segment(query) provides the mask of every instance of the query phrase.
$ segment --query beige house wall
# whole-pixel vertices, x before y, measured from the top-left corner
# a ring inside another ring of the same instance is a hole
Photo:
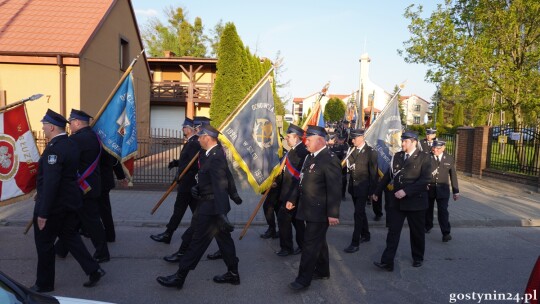
[[[60,105],[60,68],[55,65],[10,64],[0,64],[0,90],[6,91],[7,105],[36,94],[43,94],[43,97],[35,101],[27,102],[27,111],[31,126],[34,131],[41,130],[41,120],[48,108],[59,113],[61,112]],[[66,69],[66,101],[67,115],[72,107],[79,108],[79,94],[80,88],[79,67],[68,66]]]
[[[94,36],[91,43],[81,56],[80,61],[81,73],[80,82],[81,86],[80,103],[82,110],[93,116],[97,114],[124,72],[120,68],[120,38],[129,42],[129,62],[139,54],[141,50],[135,23],[131,17],[128,2],[124,0],[117,2],[98,32]],[[133,69],[134,84],[137,112],[137,127],[140,134],[149,128],[149,119],[150,79],[147,65],[142,54]]]

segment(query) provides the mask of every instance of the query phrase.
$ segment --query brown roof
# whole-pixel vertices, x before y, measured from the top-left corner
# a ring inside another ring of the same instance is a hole
[[[79,55],[86,45],[116,0],[7,0],[0,3],[0,53],[59,53]]]

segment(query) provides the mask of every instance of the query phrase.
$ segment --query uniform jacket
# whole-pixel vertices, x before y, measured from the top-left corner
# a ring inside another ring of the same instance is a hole
[[[338,157],[326,147],[314,157],[307,155],[302,169],[299,190],[299,199],[297,205],[297,219],[313,222],[327,222],[329,217],[338,218],[341,199],[341,165]]]
[[[37,189],[36,202],[34,210],[34,215],[47,219],[50,215],[59,214],[68,210],[74,210],[79,209],[82,205],[82,193],[79,188],[77,181],[77,170],[79,166],[79,150],[77,145],[64,134],[53,138],[47,146],[39,160],[39,166],[37,180]]]
[[[195,136],[190,137],[182,149],[180,154],[180,158],[178,162],[178,168],[177,175],[178,177],[181,173],[193,158],[201,149],[198,139],[198,135],[193,135]],[[196,185],[195,177],[198,171],[198,167],[195,162],[188,170],[182,178],[178,184],[178,192],[190,192],[192,187]]]
[[[339,159],[340,161],[344,159],[347,154],[349,147],[349,145],[345,143],[341,144],[334,144],[330,149]],[[347,169],[348,168],[344,167],[342,169],[342,174],[345,175],[347,174]]]
[[[121,164],[116,158],[106,151],[102,149],[102,153],[100,163],[100,167],[101,183],[102,191],[108,191],[114,188],[115,185],[114,174],[118,180],[125,179],[126,177]]]
[[[299,178],[295,178],[289,171],[286,164],[283,170],[281,180],[281,189],[279,197],[279,201],[285,202],[290,201],[296,203],[298,199],[298,192]],[[290,164],[293,168],[299,172],[301,171],[305,158],[309,153],[306,148],[305,144],[301,142],[295,148],[290,150],[287,154],[288,159]]]
[[[431,146],[432,142],[428,143],[427,139],[424,139],[420,141],[421,149],[422,147],[422,152],[427,153],[431,153]],[[433,140],[437,140],[436,138]]]
[[[399,205],[400,210],[411,211],[423,210],[428,208],[428,199],[427,186],[431,179],[431,163],[430,154],[428,154],[416,149],[406,162],[404,159],[405,152],[401,151],[396,153],[393,158],[391,166],[379,183],[375,192],[381,198],[381,192],[388,183],[393,183],[393,193],[403,189],[407,195],[401,199],[394,198],[395,202]]]
[[[378,157],[377,152],[373,148],[366,144],[359,150],[355,147],[348,159],[348,165],[350,177],[348,192],[354,197],[367,196],[373,194],[377,185],[378,177],[378,167],[377,163]]]
[[[441,199],[450,197],[450,181],[452,186],[452,193],[455,194],[459,193],[456,169],[455,168],[455,162],[453,157],[445,152],[440,155],[442,160],[438,164],[434,154],[429,155],[431,159],[432,171],[431,180],[429,184],[429,197],[434,198]]]
[[[199,202],[197,209],[199,214],[210,215],[227,214],[230,210],[229,196],[228,195],[230,191],[234,191],[237,189],[231,190],[230,179],[233,176],[228,176],[230,173],[226,159],[222,149],[216,146],[209,151],[208,156],[205,155],[206,151],[201,151],[203,159],[200,162],[201,166],[198,172],[198,185],[199,196],[203,198]]]
[[[79,172],[82,175],[86,170],[98,157],[101,147],[95,132],[89,126],[81,129],[71,135],[70,139],[74,141],[78,146],[80,151]],[[99,197],[101,193],[101,187],[100,166],[98,165],[94,171],[86,180],[90,185],[92,189],[84,195],[84,197],[95,198]]]

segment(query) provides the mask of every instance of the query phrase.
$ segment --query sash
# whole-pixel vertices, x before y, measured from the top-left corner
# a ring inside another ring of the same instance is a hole
[[[82,175],[79,172],[78,177],[78,181],[79,187],[83,192],[85,194],[89,192],[92,188],[88,182],[86,180],[95,170],[99,164],[100,157],[102,152],[102,143],[98,135],[94,132],[99,143],[100,150],[98,155],[97,157],[91,165],[84,171]]]
[[[291,164],[289,160],[288,153],[287,153],[285,161],[285,167],[290,174],[297,180],[301,179],[300,178],[300,172]]]

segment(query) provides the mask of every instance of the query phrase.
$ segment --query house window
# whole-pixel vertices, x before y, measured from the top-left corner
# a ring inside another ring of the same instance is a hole
[[[414,105],[414,111],[418,111],[418,113],[421,109],[421,106],[419,105]]]
[[[130,63],[129,60],[129,42],[125,39],[120,37],[119,61],[120,67],[120,69],[125,71],[128,67]]]
[[[420,117],[419,116],[415,116],[414,119],[414,124],[420,124]]]

